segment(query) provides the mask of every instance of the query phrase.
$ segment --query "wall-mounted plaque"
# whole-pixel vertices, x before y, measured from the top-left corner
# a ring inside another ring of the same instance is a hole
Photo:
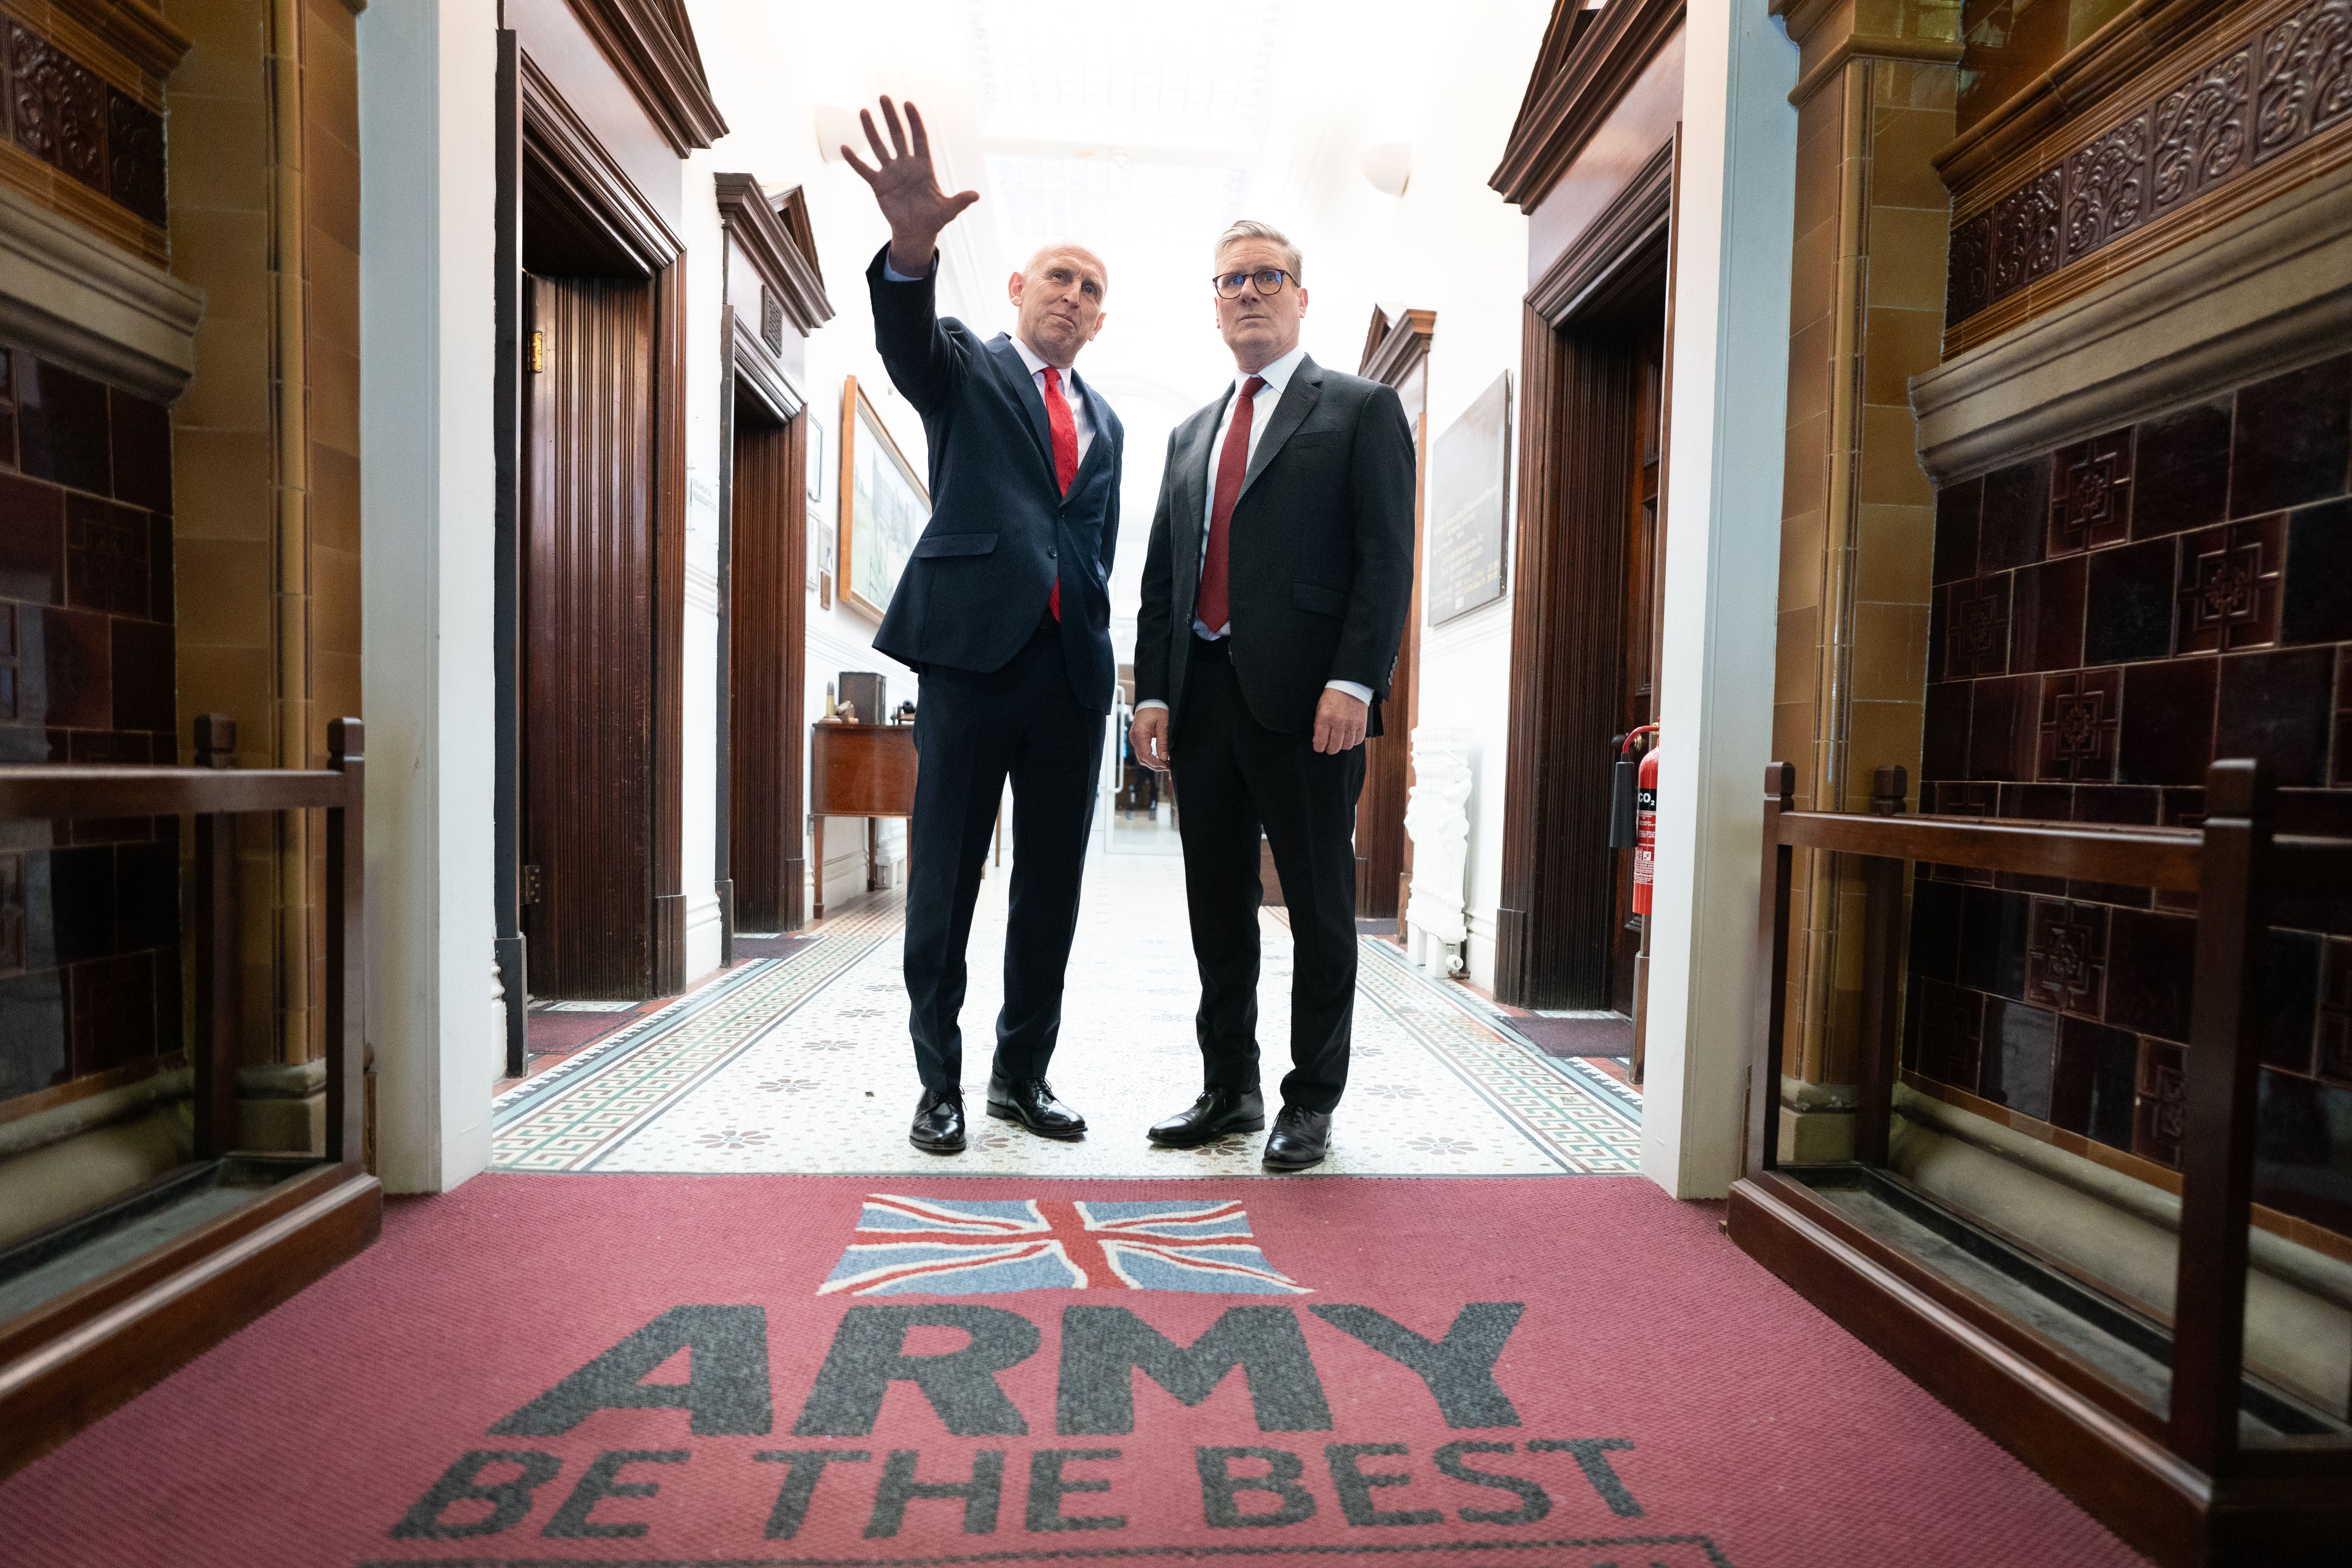
[[[927,491],[853,376],[845,378],[841,424],[837,588],[842,602],[880,621],[931,512]]]
[[[1433,444],[1428,479],[1425,599],[1430,625],[1440,624],[1501,598],[1506,589],[1505,559],[1508,489],[1510,377],[1507,370],[1490,385]]]

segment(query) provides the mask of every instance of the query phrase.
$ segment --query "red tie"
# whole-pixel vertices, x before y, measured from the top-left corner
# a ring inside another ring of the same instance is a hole
[[[1255,393],[1266,384],[1263,377],[1252,376],[1244,384],[1236,400],[1234,416],[1219,458],[1208,542],[1196,603],[1196,618],[1214,633],[1230,623],[1228,574],[1230,521],[1247,470]]]
[[[1074,419],[1061,389],[1060,370],[1049,364],[1042,370],[1056,478],[1061,493],[1066,496],[1078,468],[1078,443]],[[1049,608],[1055,620],[1060,620],[1058,575],[1049,596]]]

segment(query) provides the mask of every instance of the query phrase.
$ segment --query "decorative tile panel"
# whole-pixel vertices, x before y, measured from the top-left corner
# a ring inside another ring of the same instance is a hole
[[[2057,455],[2046,553],[2053,557],[2123,542],[2129,536],[2132,472],[2132,432],[2126,428],[2062,450]]]
[[[2053,167],[1992,205],[1990,300],[1996,301],[2055,270],[2061,263],[2062,252],[2060,209],[2063,171]]]
[[[2093,905],[2077,905],[2044,899],[2033,902],[2027,961],[2026,1001],[2050,1009],[2098,1016],[2103,1003],[2105,965],[2106,910]]]
[[[1922,808],[1947,815],[2194,827],[2203,820],[2205,769],[2215,757],[2263,757],[2277,784],[2281,832],[2352,835],[2352,355],[2339,354],[2053,452],[2028,454],[1937,496],[1933,646],[1920,748]],[[1930,866],[1914,882],[1905,1061],[1921,1081],[2005,1105],[2020,1126],[2036,1121],[2152,1162],[2177,1166],[2183,1135],[2181,1071],[2195,1005],[2196,896]],[[2339,1108],[2352,1126],[2352,900],[2282,900],[2265,942],[2258,1046],[2262,1062],[2260,1202],[2352,1237],[2352,1157],[2321,1124]],[[2338,104],[2343,87],[2312,88],[2309,103]]]
[[[158,226],[166,222],[164,132],[163,118],[131,97],[113,88],[53,42],[14,20],[0,16],[0,58],[4,59],[8,136],[27,153],[116,202]]]
[[[1949,679],[2005,672],[2008,667],[2011,583],[2006,575],[1972,580],[1947,589],[1943,675]]]
[[[2045,166],[1952,225],[1946,321],[1955,326],[2033,282],[2078,262],[2352,120],[2352,0],[2307,0],[2284,14],[2273,5],[2264,24],[2221,41],[2210,58],[2148,96],[2119,103]]]
[[[2180,566],[2179,607],[2176,623],[2178,653],[2217,652],[2266,645],[2276,640],[2284,520],[2275,515],[2189,535],[2184,544]]]
[[[2073,671],[2043,678],[2037,776],[2044,780],[2073,782],[2109,782],[2115,776],[2121,711],[2121,671],[2113,668]]]
[[[150,222],[161,225],[166,221],[164,143],[163,119],[123,93],[108,89],[107,177],[104,188],[117,201]]]
[[[2153,112],[2154,135],[2152,206],[2158,216],[2242,170],[2248,163],[2247,116],[2252,69],[2250,49],[2242,48],[2190,75],[2157,100]]]
[[[2313,0],[2265,32],[2262,39],[2261,83],[2257,92],[2254,163],[2264,163],[2352,116],[2352,0]]]
[[[2142,1044],[2135,1102],[2133,1152],[2177,1169],[2180,1163],[2181,1141],[2186,1126],[2185,1052],[2179,1047],[2148,1041]]]
[[[165,410],[16,350],[0,349],[6,368],[0,428],[16,427],[22,469],[0,472],[0,760],[127,765],[176,760],[176,671],[169,574],[170,518],[149,505],[169,505],[170,428]],[[182,1046],[177,817],[51,824],[42,834],[56,846],[0,856],[0,1100],[152,1058]],[[13,77],[0,86],[12,110],[22,101]]]
[[[2074,153],[2064,165],[2064,261],[2076,261],[2137,224],[2146,209],[2151,116],[2144,111],[2116,126]]]

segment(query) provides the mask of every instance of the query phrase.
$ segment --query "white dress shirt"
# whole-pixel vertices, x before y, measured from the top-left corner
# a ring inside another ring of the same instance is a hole
[[[1095,434],[1087,404],[1081,394],[1073,368],[1058,372],[1059,392],[1071,413],[1076,434],[1077,459],[1081,466]],[[1045,373],[1049,367],[1047,362],[1036,354],[1018,336],[1012,336],[1012,342],[1026,366],[1042,397],[1049,395]]]
[[[1215,503],[1215,475],[1223,448],[1239,408],[1241,390],[1254,374],[1265,382],[1252,401],[1252,423],[1247,437],[1248,460],[1254,461],[1257,447],[1288,384],[1307,353],[1301,345],[1255,373],[1239,373],[1210,445],[1202,533],[1202,562],[1204,566]],[[1360,683],[1335,679],[1326,685],[1369,705],[1371,690]],[[1194,634],[1210,640],[1221,639],[1230,633],[1230,624],[1211,629],[1196,616],[1192,624]],[[1135,711],[1168,706],[1158,699],[1137,703]]]

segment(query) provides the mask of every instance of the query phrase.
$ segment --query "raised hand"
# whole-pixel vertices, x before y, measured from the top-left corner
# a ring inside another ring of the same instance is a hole
[[[964,210],[979,200],[977,192],[967,190],[950,196],[940,188],[934,170],[926,129],[919,110],[910,102],[906,105],[906,125],[902,127],[897,105],[886,95],[879,102],[893,147],[886,148],[871,110],[861,110],[860,121],[879,166],[869,166],[845,143],[841,148],[844,157],[874,191],[880,209],[892,228],[891,265],[898,273],[918,278],[929,270],[939,233]]]

